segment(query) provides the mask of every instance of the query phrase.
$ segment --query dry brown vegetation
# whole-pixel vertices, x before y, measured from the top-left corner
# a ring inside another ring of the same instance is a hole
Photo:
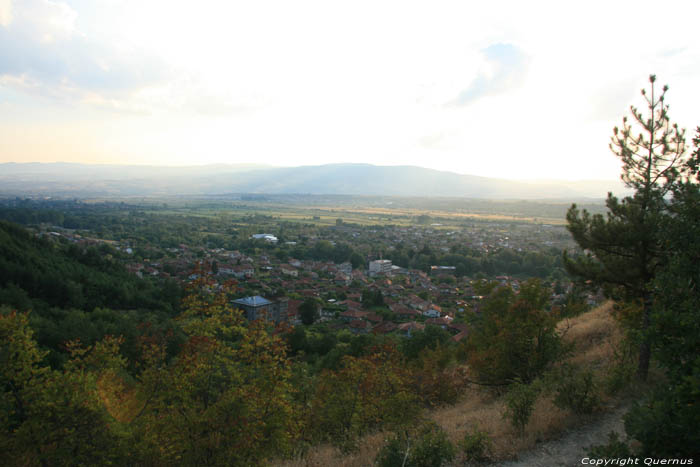
[[[504,406],[501,396],[483,388],[472,386],[466,390],[460,402],[452,406],[440,408],[429,412],[426,416],[443,428],[455,444],[476,427],[489,433],[493,441],[492,458],[497,461],[515,458],[518,453],[532,448],[539,442],[559,437],[564,431],[586,421],[587,417],[582,417],[554,406],[552,395],[540,396],[524,433],[522,437],[503,416]],[[619,353],[622,339],[618,324],[612,316],[612,303],[608,303],[574,318],[566,319],[559,323],[559,330],[564,334],[564,341],[571,344],[572,350],[567,362],[591,369],[599,380],[603,380]],[[315,466],[371,466],[388,433],[376,433],[364,437],[358,442],[359,448],[355,453],[345,454],[330,446],[322,446],[311,449],[304,458],[278,464],[290,467]],[[603,410],[609,410],[616,405],[617,400],[603,394]]]

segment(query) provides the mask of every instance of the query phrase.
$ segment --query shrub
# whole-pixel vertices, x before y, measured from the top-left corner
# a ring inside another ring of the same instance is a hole
[[[596,459],[614,459],[627,458],[633,456],[627,444],[619,439],[618,433],[611,431],[608,436],[608,443],[603,445],[596,445],[589,447],[589,456]]]
[[[533,411],[539,392],[539,388],[535,385],[530,385],[519,382],[515,382],[511,387],[505,398],[506,408],[503,416],[511,421],[511,425],[522,435]]]
[[[629,362],[618,362],[609,368],[603,381],[604,389],[608,394],[612,395],[616,394],[628,386],[633,379],[636,369],[633,363]]]
[[[437,425],[433,423],[426,423],[415,433],[401,432],[388,439],[384,446],[379,452],[375,460],[376,465],[380,467],[438,467],[453,460],[455,456],[455,449],[444,431]]]
[[[698,423],[700,413],[700,358],[696,358],[696,367],[695,374],[678,382],[674,381],[669,385],[660,386],[644,403],[634,405],[624,418],[627,435],[641,443],[640,455],[647,457],[700,457],[700,429]]]
[[[578,414],[590,414],[599,407],[600,401],[593,378],[593,373],[589,370],[580,370],[570,366],[564,366],[560,374],[560,378],[556,388],[556,394],[554,400],[555,405],[560,408],[569,409]]]
[[[469,462],[480,463],[488,461],[492,453],[493,442],[488,432],[482,431],[475,427],[473,431],[466,433],[459,445],[464,456],[464,460]]]

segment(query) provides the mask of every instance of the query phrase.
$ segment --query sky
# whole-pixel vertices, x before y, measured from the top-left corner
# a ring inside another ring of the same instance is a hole
[[[700,37],[697,32],[699,1],[489,1],[322,1],[36,0],[0,0],[0,162],[67,162],[166,165],[236,164],[251,163],[284,166],[361,162],[382,165],[413,165],[466,174],[513,179],[618,179],[621,165],[608,148],[610,136],[632,105],[644,106],[640,92],[652,72],[670,88],[666,97],[672,121],[688,129],[688,141],[700,120]]]

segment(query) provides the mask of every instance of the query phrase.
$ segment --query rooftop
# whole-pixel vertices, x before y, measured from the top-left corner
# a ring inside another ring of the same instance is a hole
[[[232,303],[245,306],[252,307],[257,307],[271,304],[274,303],[260,296],[256,295],[234,300]]]

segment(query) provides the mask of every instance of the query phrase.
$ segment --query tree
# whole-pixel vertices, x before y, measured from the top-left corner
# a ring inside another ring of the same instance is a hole
[[[67,344],[71,358],[60,372],[41,364],[47,353],[39,350],[30,327],[28,315],[15,312],[6,307],[0,307],[0,364],[3,369],[0,375],[0,450],[6,465],[106,465],[127,463],[122,457],[124,452],[121,448],[123,437],[119,429],[119,424],[105,409],[102,398],[106,391],[100,391],[100,382],[109,373],[121,371],[126,361],[117,354],[121,339],[108,338],[89,348],[82,347],[75,342]]]
[[[651,344],[647,333],[651,325],[651,315],[654,298],[652,282],[666,256],[659,227],[667,211],[667,196],[688,171],[687,159],[685,155],[685,131],[670,123],[665,97],[668,87],[664,86],[660,96],[655,91],[655,75],[649,77],[651,88],[650,96],[642,90],[649,114],[646,118],[636,107],[630,106],[635,128],[641,130],[637,137],[633,135],[633,125],[624,117],[622,128],[614,127],[610,148],[623,164],[621,178],[627,187],[634,190],[634,194],[620,200],[609,192],[606,204],[608,209],[607,218],[600,214],[590,215],[586,210],[580,211],[574,203],[567,213],[568,229],[585,254],[572,258],[564,254],[564,264],[570,274],[603,289],[608,297],[637,304],[641,311],[638,326],[640,334],[638,377],[646,380],[651,354]]]
[[[669,259],[659,271],[654,281],[656,301],[652,314],[653,327],[650,331],[652,346],[656,359],[667,372],[668,381],[658,387],[652,396],[642,404],[636,405],[625,418],[625,424],[628,435],[641,443],[641,455],[657,457],[700,457],[700,430],[697,421],[700,417],[700,323],[700,244],[697,240],[700,236],[700,187],[697,176],[697,164],[700,160],[700,126],[694,139],[695,149],[690,163],[695,180],[680,184],[675,188],[669,208],[672,214],[666,218],[662,226],[664,234],[664,246],[669,253]]]
[[[291,440],[297,429],[292,401],[291,368],[281,336],[272,333],[263,319],[247,323],[240,312],[233,309],[227,302],[226,294],[194,293],[185,300],[185,310],[178,320],[188,338],[176,358],[168,362],[162,344],[146,342],[144,362],[137,386],[138,399],[143,401],[139,415],[132,421],[143,459],[138,463],[148,465],[161,463],[188,465],[260,465],[266,456],[285,454],[291,449]]]
[[[299,307],[299,313],[302,323],[306,325],[310,325],[314,323],[318,315],[318,303],[312,298],[307,298]]]
[[[564,354],[560,335],[556,329],[558,318],[557,314],[544,310],[551,292],[537,279],[532,279],[521,284],[520,294],[516,294],[510,287],[493,282],[477,286],[477,294],[489,296],[482,305],[481,316],[474,322],[470,336],[466,345],[469,367],[478,378],[480,384],[495,385],[507,385],[518,381],[528,384],[537,378]]]

